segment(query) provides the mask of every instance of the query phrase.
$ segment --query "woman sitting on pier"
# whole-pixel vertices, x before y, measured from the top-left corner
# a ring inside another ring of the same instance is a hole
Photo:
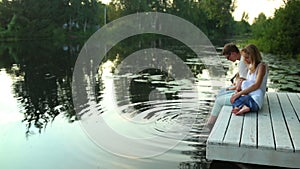
[[[247,80],[243,82],[242,86],[242,90],[231,95],[226,95],[219,97],[217,97],[210,116],[207,123],[207,127],[210,129],[212,128],[216,120],[219,113],[224,105],[232,105],[236,107],[232,112],[236,114],[241,114],[245,113],[249,111],[256,111],[262,107],[265,93],[266,91],[266,86],[268,73],[268,69],[266,64],[262,62],[262,58],[260,53],[258,49],[255,45],[251,44],[243,48],[241,52],[244,58],[244,62],[248,65],[248,71]]]
[[[247,80],[243,81],[242,86],[242,90],[233,94],[230,99],[231,104],[232,102],[233,108],[232,112],[237,115],[243,114],[250,111],[254,112],[257,111],[262,108],[264,97],[266,91],[266,87],[268,72],[266,63],[262,63],[262,59],[261,55],[259,51],[255,45],[248,45],[248,46],[244,48],[241,52],[244,57],[244,62],[248,65],[248,69]]]

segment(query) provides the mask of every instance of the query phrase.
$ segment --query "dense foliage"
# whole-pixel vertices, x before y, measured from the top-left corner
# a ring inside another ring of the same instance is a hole
[[[220,1],[212,0],[113,0],[109,5],[105,5],[97,0],[45,0],[41,1],[33,0],[2,0],[0,3],[0,41],[9,41],[27,39],[46,39],[65,40],[70,38],[87,37],[106,23],[126,15],[141,12],[154,11],[172,14],[188,20],[200,28],[211,40],[231,38],[238,35],[238,38],[245,37],[252,35],[250,42],[257,44],[262,51],[271,53],[280,54],[299,55],[300,49],[297,44],[300,44],[300,16],[297,12],[300,11],[300,0],[285,0],[286,4],[285,6],[277,10],[273,18],[267,18],[264,14],[260,14],[255,20],[253,25],[249,25],[247,13],[244,13],[239,22],[233,20],[232,12],[235,10],[235,0],[229,0]]]
[[[277,9],[273,18],[266,18],[265,14],[260,14],[255,20],[254,24],[251,27],[253,36],[251,41],[256,44],[260,47],[262,51],[270,53],[279,54],[290,55],[295,56],[300,54],[300,49],[299,45],[300,41],[300,16],[298,12],[300,11],[300,0],[289,0],[283,8]]]
[[[95,0],[45,0],[41,1],[33,0],[3,0],[0,3],[0,38],[3,40],[34,39],[48,38],[52,37],[57,38],[62,38],[71,32],[78,32],[85,33],[88,31],[95,31],[99,25],[101,18],[99,13],[104,6],[100,4]]]
[[[231,26],[235,23],[231,13],[233,12],[234,8],[232,0],[217,1],[213,0],[150,0],[145,1],[137,0],[113,0],[112,4],[116,9],[120,9],[120,16],[134,13],[138,12],[151,11],[166,12],[183,18],[189,21],[199,27],[209,38],[214,39],[225,38],[234,33],[234,31]]]
[[[232,5],[232,0],[217,1],[213,0],[126,0],[113,0],[109,5],[105,5],[96,0],[45,0],[41,1],[33,0],[3,0],[0,3],[0,39],[5,40],[32,39],[39,38],[51,38],[60,39],[66,36],[71,37],[77,36],[84,33],[89,34],[101,27],[105,23],[126,15],[139,12],[154,11],[163,12],[173,14],[186,19],[198,26],[201,30],[211,38],[225,38],[231,36],[234,32],[232,26],[235,22],[231,14],[234,9]],[[108,14],[104,19],[104,13]]]

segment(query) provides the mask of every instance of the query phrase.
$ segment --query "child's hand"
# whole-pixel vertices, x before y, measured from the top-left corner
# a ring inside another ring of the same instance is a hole
[[[226,88],[226,90],[235,90],[237,88],[235,87],[228,87],[230,88]]]
[[[236,93],[235,93],[231,96],[230,100],[231,104],[233,104],[235,100],[239,97],[240,97],[240,93],[238,92]]]

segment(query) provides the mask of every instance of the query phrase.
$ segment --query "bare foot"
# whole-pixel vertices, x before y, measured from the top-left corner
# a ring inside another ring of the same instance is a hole
[[[234,114],[238,115],[241,115],[250,111],[250,108],[244,105],[239,111]]]
[[[232,109],[232,113],[236,114],[239,110],[240,111],[241,110],[237,107],[236,107]]]

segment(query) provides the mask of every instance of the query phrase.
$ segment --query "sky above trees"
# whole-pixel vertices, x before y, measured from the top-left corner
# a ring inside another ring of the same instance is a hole
[[[284,1],[282,0],[240,0],[236,0],[236,8],[233,14],[235,20],[240,21],[244,12],[246,12],[247,13],[249,17],[248,21],[251,25],[253,22],[255,17],[256,19],[260,13],[264,13],[266,17],[272,17],[274,14],[275,10],[279,8],[284,5]]]
[[[249,17],[248,21],[251,25],[253,22],[255,17],[256,19],[260,13],[264,13],[266,17],[272,17],[274,14],[275,10],[279,8],[284,5],[284,1],[282,0],[235,0],[236,4],[236,9],[233,13],[234,19],[238,21],[240,21],[244,12],[246,12],[247,13]],[[111,0],[101,0],[101,2],[108,5]]]

